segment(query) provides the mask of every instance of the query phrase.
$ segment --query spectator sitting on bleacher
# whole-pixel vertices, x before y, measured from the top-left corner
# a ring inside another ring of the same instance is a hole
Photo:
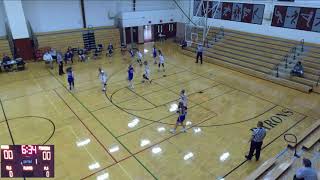
[[[183,50],[185,47],[187,47],[187,42],[184,40],[182,40],[180,45]]]
[[[12,68],[12,65],[8,64],[7,63],[11,61],[11,59],[7,54],[3,54],[2,64],[3,64],[5,70],[8,70]]]
[[[304,167],[297,169],[296,173],[293,179],[294,180],[318,180],[317,175],[317,171],[315,169],[311,168],[312,163],[311,162],[309,159],[303,158],[303,163],[305,167]]]
[[[79,59],[80,61],[84,62],[86,57],[85,58],[85,53],[83,49],[79,49],[78,51]]]
[[[65,54],[64,60],[66,65],[68,61],[71,61],[73,64],[73,53],[72,55],[71,51],[67,51]]]
[[[293,68],[291,72],[292,75],[295,76],[303,77],[304,72],[303,67],[300,61],[297,62],[297,63]]]
[[[55,49],[51,48],[49,53],[50,53],[53,59],[53,60],[57,60],[57,53]]]
[[[71,54],[71,61],[73,64],[73,59],[74,53],[73,49],[69,46],[67,51]]]
[[[93,58],[96,59],[97,59],[97,58],[99,55],[101,51],[102,50],[98,47],[97,47],[94,52],[94,54]]]
[[[53,59],[50,53],[48,52],[50,51],[45,51],[47,52],[43,55],[43,59],[47,65],[48,63],[50,67],[52,70],[53,68]]]
[[[113,46],[111,42],[108,46],[108,54],[111,58],[113,51]]]

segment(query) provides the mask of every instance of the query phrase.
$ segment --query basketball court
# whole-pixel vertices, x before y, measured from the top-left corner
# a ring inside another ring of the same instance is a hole
[[[127,68],[130,61],[128,54],[124,56],[117,52],[113,58],[105,57],[97,61],[91,60],[86,63],[76,63],[73,67],[75,75],[75,90],[68,91],[66,79],[57,75],[57,68],[49,70],[41,63],[29,63],[29,70],[15,73],[0,74],[1,83],[0,92],[1,101],[0,144],[55,144],[55,179],[96,179],[106,177],[112,179],[243,179],[260,164],[279,153],[287,145],[282,136],[286,133],[296,133],[311,125],[314,120],[319,117],[320,97],[316,94],[307,94],[211,64],[195,64],[193,59],[181,54],[178,46],[170,42],[156,44],[166,56],[166,72],[157,72],[157,66],[152,64],[152,42],[138,48],[144,49],[146,59],[150,62],[152,83],[141,83],[143,68],[135,64],[135,89],[128,89]],[[261,161],[247,161],[244,157],[249,147],[250,129],[256,126],[258,121],[264,121],[268,131],[263,146]],[[178,131],[173,135],[169,131],[176,122],[177,116],[175,108],[181,89],[186,89],[189,101],[186,121],[188,129],[186,133]],[[105,69],[109,77],[106,93],[102,92],[98,76],[98,67]]]

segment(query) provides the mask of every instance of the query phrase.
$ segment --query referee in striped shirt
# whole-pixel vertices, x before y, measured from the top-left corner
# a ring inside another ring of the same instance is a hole
[[[266,134],[266,130],[263,126],[263,122],[259,121],[257,125],[257,128],[252,129],[253,134],[252,134],[250,147],[249,154],[245,156],[247,158],[245,159],[251,160],[253,154],[255,150],[256,152],[255,156],[257,161],[259,160],[261,148],[263,143],[263,139],[265,138]]]

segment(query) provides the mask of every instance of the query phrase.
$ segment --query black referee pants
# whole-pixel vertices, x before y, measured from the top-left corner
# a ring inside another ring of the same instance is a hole
[[[250,161],[252,157],[255,150],[255,154],[256,160],[259,160],[260,156],[260,153],[263,142],[259,142],[251,141],[250,148],[248,156],[248,158]]]
[[[201,65],[203,60],[202,54],[204,53],[200,52],[197,52],[196,61],[197,64],[200,57],[200,59]]]

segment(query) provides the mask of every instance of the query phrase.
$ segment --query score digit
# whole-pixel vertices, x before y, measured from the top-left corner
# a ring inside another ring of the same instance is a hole
[[[15,176],[13,175],[13,171],[9,171],[9,177],[13,178],[11,177]]]
[[[30,145],[29,146],[30,152],[28,154],[32,155],[33,153],[36,154],[37,154],[37,150],[36,146]]]
[[[3,151],[4,157],[4,159],[9,160],[13,160],[13,151],[11,150],[5,150]]]
[[[27,154],[28,151],[25,145],[21,145],[21,152],[23,155]]]
[[[51,160],[51,152],[49,151],[43,151],[42,154],[42,159],[45,160],[49,160],[47,161]]]
[[[21,153],[24,155],[30,155],[37,154],[37,147],[32,145],[21,145]]]

